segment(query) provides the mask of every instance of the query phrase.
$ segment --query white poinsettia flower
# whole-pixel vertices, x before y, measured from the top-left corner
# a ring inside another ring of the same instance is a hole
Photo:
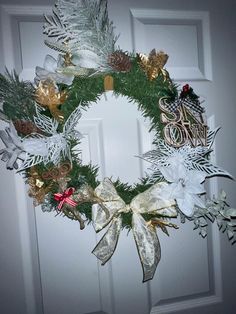
[[[194,206],[196,205],[203,208],[205,207],[203,200],[197,195],[203,194],[205,191],[204,187],[202,184],[205,179],[206,175],[205,173],[200,171],[194,170],[189,170],[185,168],[183,164],[172,163],[169,167],[161,167],[160,170],[165,179],[170,183],[163,191],[163,197],[170,199],[175,199],[177,203],[180,210],[187,216],[192,216],[194,212]]]
[[[68,85],[68,86],[72,84],[74,77],[74,75],[68,74],[58,73],[57,70],[61,65],[61,59],[60,55],[57,61],[54,57],[50,55],[46,55],[44,62],[43,68],[37,66],[36,69],[36,79],[37,81],[50,79],[56,82],[56,83],[60,83]]]

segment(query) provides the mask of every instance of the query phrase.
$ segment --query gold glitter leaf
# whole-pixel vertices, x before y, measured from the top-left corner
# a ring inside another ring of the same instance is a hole
[[[157,53],[155,49],[153,49],[148,56],[144,54],[137,54],[138,59],[141,67],[146,74],[149,80],[153,80],[156,79],[161,73],[163,76],[165,82],[168,78],[169,80],[169,75],[167,71],[168,70],[163,69],[168,59],[168,55],[166,54],[162,51],[158,52]]]
[[[49,80],[45,80],[47,81],[40,81],[35,93],[35,99],[37,103],[44,107],[49,109],[53,117],[61,123],[64,119],[63,113],[58,109],[58,106],[63,104],[65,101],[67,97],[67,93],[65,91],[59,92],[53,82]]]

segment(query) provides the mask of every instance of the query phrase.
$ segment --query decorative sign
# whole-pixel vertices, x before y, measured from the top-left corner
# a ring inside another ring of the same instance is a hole
[[[164,139],[166,143],[172,146],[177,148],[189,144],[193,147],[202,146],[207,146],[207,133],[208,127],[204,121],[203,116],[201,112],[195,112],[187,106],[187,103],[183,101],[177,106],[173,112],[170,109],[170,105],[167,101],[168,98],[161,98],[159,102],[159,107],[162,112],[161,115],[161,123],[165,124],[163,131]]]

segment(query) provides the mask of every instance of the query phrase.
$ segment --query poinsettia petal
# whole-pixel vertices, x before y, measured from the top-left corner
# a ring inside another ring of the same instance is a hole
[[[199,184],[205,181],[206,175],[203,171],[191,170],[190,172],[189,170],[188,177],[189,181],[196,183],[196,184],[199,183]]]
[[[161,196],[164,199],[175,199],[176,197],[183,198],[184,198],[184,192],[181,186],[177,183],[173,183],[166,186],[162,189]]]
[[[188,181],[186,184],[186,190],[188,193],[195,194],[201,194],[205,192],[205,189],[203,184],[198,184],[200,183],[194,184],[194,182]]]
[[[167,181],[170,182],[175,182],[175,177],[173,176],[173,172],[172,167],[160,167],[160,169],[159,169],[162,174]]]
[[[57,73],[55,77],[55,79],[57,83],[61,83],[69,86],[73,83],[74,77],[74,75],[59,74]]]
[[[194,201],[195,205],[200,206],[198,207],[205,208],[206,207],[205,202],[200,197],[196,195],[192,195],[192,197]]]
[[[176,198],[176,201],[180,210],[187,216],[189,217],[193,215],[194,211],[194,199],[191,194],[187,194],[186,192],[185,197],[186,198]]]
[[[169,163],[171,165],[175,166],[179,164],[183,164],[185,160],[184,161],[184,157],[180,154],[179,155],[176,151],[176,153],[167,158],[167,163]]]
[[[181,163],[177,164],[174,166],[173,164],[172,170],[175,174],[178,179],[182,178],[186,178],[188,176],[188,172],[185,166]]]
[[[48,77],[49,73],[48,71],[43,68],[42,68],[38,66],[36,66],[35,72],[37,77],[39,78],[37,79],[43,80]]]
[[[178,197],[179,198],[184,198],[185,196],[185,190],[180,182],[176,183],[170,184],[173,185],[173,189],[172,196],[174,198]]]

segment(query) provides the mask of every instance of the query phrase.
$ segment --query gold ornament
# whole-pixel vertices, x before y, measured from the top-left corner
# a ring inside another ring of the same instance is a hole
[[[41,188],[44,184],[44,182],[37,178],[35,182],[36,187]]]
[[[29,189],[28,194],[29,196],[34,198],[34,206],[37,206],[43,203],[46,195],[50,192],[54,183],[55,182],[51,182],[49,185],[45,186],[45,184],[42,178],[39,174],[35,166],[32,166],[30,170],[30,176],[27,180],[27,184],[28,183],[30,188]]]
[[[42,178],[45,180],[54,180],[58,181],[60,179],[65,179],[66,175],[72,170],[72,166],[70,162],[67,161],[62,163],[57,167],[53,167],[48,170],[43,172],[42,174]]]
[[[146,74],[149,80],[153,80],[157,78],[161,73],[164,77],[164,81],[169,80],[169,73],[164,68],[165,65],[168,59],[168,55],[166,54],[162,51],[158,52],[157,53],[155,49],[153,49],[148,56],[144,54],[137,54],[137,56],[139,61],[138,61],[141,67]]]
[[[59,92],[53,82],[49,80],[45,80],[47,81],[40,81],[40,82],[36,90],[35,95],[36,102],[40,104],[40,105],[49,109],[53,117],[61,123],[64,119],[63,113],[58,108],[58,106],[63,104],[67,98],[67,94],[65,91]]]

